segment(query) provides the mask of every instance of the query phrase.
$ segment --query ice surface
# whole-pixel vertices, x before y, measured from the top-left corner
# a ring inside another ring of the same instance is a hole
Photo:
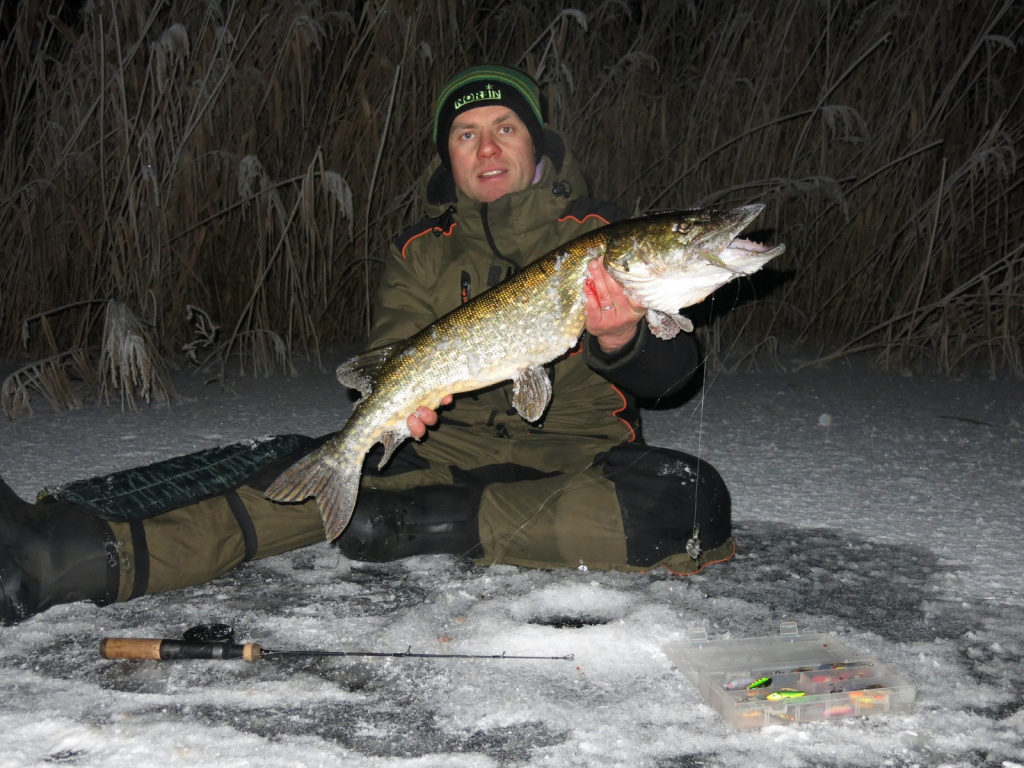
[[[1024,764],[1024,593],[1019,556],[1024,535],[1024,405],[1021,381],[969,377],[949,379],[874,372],[860,363],[791,372],[756,372],[717,376],[682,406],[644,413],[647,441],[701,454],[719,469],[732,490],[738,556],[695,577],[473,567],[451,556],[424,556],[382,566],[349,562],[326,544],[246,565],[209,585],[101,608],[86,603],[57,607],[16,627],[0,628],[0,760],[2,766],[464,766],[1012,766]],[[351,405],[332,375],[306,371],[299,378],[233,379],[225,390],[185,376],[176,382],[187,401],[132,414],[95,406],[58,416],[39,404],[35,417],[0,425],[0,473],[26,498],[42,487],[254,436],[290,432],[317,435],[341,427]],[[802,631],[831,633],[853,649],[895,666],[918,687],[916,713],[734,731],[700,697],[660,650],[695,625],[736,637],[775,634],[781,621],[796,621]],[[98,657],[103,636],[176,637],[190,625],[231,623],[238,638],[271,647],[576,656],[573,661],[379,659],[267,660],[256,662],[111,662]]]

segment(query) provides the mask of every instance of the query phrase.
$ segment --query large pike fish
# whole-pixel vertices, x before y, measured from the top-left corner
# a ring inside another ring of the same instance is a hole
[[[267,498],[288,503],[316,496],[328,540],[340,535],[350,520],[356,502],[365,454],[379,441],[385,445],[382,467],[409,434],[406,418],[420,406],[436,409],[446,395],[475,390],[507,380],[513,381],[513,405],[525,420],[539,420],[551,398],[551,381],[542,366],[574,347],[585,326],[584,284],[589,261],[603,256],[605,267],[634,302],[647,308],[647,321],[657,338],[672,338],[681,330],[692,331],[692,323],[679,313],[734,278],[752,273],[786,249],[781,244],[771,248],[736,237],[765,207],[759,204],[725,210],[697,210],[660,213],[612,224],[578,238],[546,254],[515,275],[449,313],[407,340],[369,351],[344,362],[336,372],[340,382],[363,393],[343,431],[287,470],[266,491]]]

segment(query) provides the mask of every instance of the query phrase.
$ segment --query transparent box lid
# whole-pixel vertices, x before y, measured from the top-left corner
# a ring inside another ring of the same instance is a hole
[[[748,638],[710,638],[701,626],[690,630],[686,641],[667,644],[663,649],[669,659],[698,689],[702,697],[735,728],[753,728],[775,723],[785,724],[851,717],[913,712],[917,690],[898,671],[870,656],[852,651],[831,635],[819,633],[800,634],[794,622],[782,623],[779,635]]]

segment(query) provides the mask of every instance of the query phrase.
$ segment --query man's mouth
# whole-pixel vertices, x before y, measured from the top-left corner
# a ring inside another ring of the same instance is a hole
[[[506,172],[501,169],[495,169],[493,170],[484,171],[478,175],[482,178],[489,178],[498,176]]]

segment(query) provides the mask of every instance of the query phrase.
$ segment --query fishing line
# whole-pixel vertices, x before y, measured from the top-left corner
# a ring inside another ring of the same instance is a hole
[[[691,535],[686,544],[686,552],[693,560],[698,561],[701,553],[698,518],[699,504],[699,489],[702,458],[702,443],[704,404],[707,396],[707,366],[708,354],[705,354],[703,361],[704,373],[701,378],[701,395],[699,403],[699,412],[698,423],[696,476],[694,482],[693,507],[693,518],[691,524]],[[713,316],[714,297],[713,294],[710,298],[712,312]]]
[[[692,527],[692,534],[687,543],[686,552],[696,561],[700,554],[699,528],[698,524],[699,502],[697,491],[699,486],[702,461],[702,444],[704,413],[704,407],[709,387],[707,371],[711,345],[709,340],[708,347],[701,362],[704,367],[704,375],[701,382],[701,396],[698,403],[695,407],[698,413],[697,460]],[[752,319],[748,314],[726,353],[726,357],[736,347],[739,338]],[[715,295],[713,292],[709,298],[710,306],[709,317],[714,317],[714,309]],[[735,311],[739,301],[739,291],[734,296],[733,304],[731,309]],[[711,385],[718,378],[724,365],[715,372]]]
[[[701,394],[690,415],[697,415],[698,424],[691,532],[685,546],[685,551],[694,561],[698,561],[701,554],[699,523],[699,491],[702,467],[704,411],[707,395],[725,366],[720,366],[709,379],[708,364],[711,356],[709,341],[698,366],[704,368],[701,384]],[[600,476],[579,483],[577,479],[595,466],[590,464],[569,475],[558,475],[566,479],[531,511],[523,522],[515,526],[510,525],[489,537],[492,542],[499,535],[524,531],[551,502],[567,492],[593,485],[604,479],[613,482],[616,475],[628,472],[631,467],[635,467],[646,455],[657,450],[657,446],[648,446],[648,450],[641,453],[627,465],[617,469],[604,468]],[[749,314],[744,320],[729,347],[725,352],[723,359],[736,348],[740,336],[751,321]],[[493,566],[507,549],[507,544],[490,559]],[[712,316],[715,298],[713,293],[709,298]],[[732,309],[737,309],[739,298],[738,293],[734,298]],[[655,398],[655,404],[660,403],[664,396]],[[669,385],[665,391],[671,390],[674,385]]]
[[[492,541],[500,534],[508,532],[510,540],[513,532],[521,532],[536,519],[551,501],[571,490],[582,488],[595,484],[604,477],[593,478],[583,482],[574,482],[578,478],[593,467],[591,463],[571,474],[565,473],[553,477],[560,478],[567,477],[567,479],[531,510],[527,517],[520,525],[507,527],[495,533],[490,537]],[[498,558],[502,556],[507,549],[508,543],[491,559],[490,566],[496,565]]]
[[[698,428],[691,528],[691,537],[686,541],[685,551],[694,561],[698,561],[702,553],[699,536],[699,491],[701,477],[703,442],[704,407],[708,393],[724,366],[715,372],[709,382],[707,370],[711,356],[710,339],[698,367],[703,366],[704,372],[701,382],[701,395],[694,408],[698,417]],[[646,454],[657,449],[651,445],[648,452],[641,453],[628,465],[617,470],[604,468],[600,476],[583,482],[575,481],[594,466],[589,464],[568,477],[530,512],[521,524],[508,526],[488,537],[492,543],[501,534],[509,534],[510,540],[513,533],[525,530],[553,500],[565,493],[595,484],[603,479],[613,481],[615,475],[626,472],[630,467],[636,466]],[[724,356],[728,356],[737,346],[739,337],[752,320],[749,314],[744,320]],[[492,566],[507,549],[507,543],[491,560]],[[711,311],[708,315],[713,316],[715,297],[713,293],[709,298]],[[732,310],[736,310],[739,302],[739,292],[734,295]],[[655,398],[655,404],[659,404],[665,395]],[[674,384],[666,386],[665,392],[673,390]]]
[[[637,466],[644,457],[659,450],[657,446],[642,444],[648,449],[640,453],[626,465],[619,468],[601,467],[599,476],[590,478],[583,482],[577,480],[589,470],[598,469],[591,463],[572,473],[566,473],[556,476],[563,479],[562,483],[528,513],[525,520],[517,525],[510,525],[499,531],[495,531],[488,539],[492,542],[499,536],[505,534],[509,536],[509,544],[514,533],[523,531],[536,519],[549,504],[563,494],[597,484],[603,479],[614,483],[615,476],[628,473],[630,469]],[[696,562],[700,556],[697,519],[699,511],[699,489],[702,445],[703,413],[703,403],[706,398],[708,388],[706,377],[702,381],[702,390],[699,406],[699,416],[697,459],[694,483],[692,532],[690,537],[685,544],[685,550]],[[494,565],[510,545],[506,544],[490,558],[490,565]],[[671,391],[679,381],[692,375],[692,370],[666,387],[665,392]],[[697,366],[706,365],[708,358],[706,354]],[[661,402],[665,395],[655,398],[655,405]]]
[[[638,465],[645,456],[658,451],[658,447],[643,444],[646,449],[625,465],[618,468],[599,467],[589,464],[574,472],[555,476],[564,481],[534,507],[521,524],[508,526],[490,536],[491,542],[499,535],[508,534],[510,539],[514,532],[524,531],[535,520],[549,504],[563,494],[597,484],[604,480],[614,483],[614,477],[628,473],[630,469]],[[507,543],[491,559],[489,565],[494,566],[507,549]],[[599,476],[590,478],[584,481],[579,480],[589,469],[600,472]],[[695,518],[696,516],[696,494],[695,496]],[[586,566],[581,561],[580,566]]]

